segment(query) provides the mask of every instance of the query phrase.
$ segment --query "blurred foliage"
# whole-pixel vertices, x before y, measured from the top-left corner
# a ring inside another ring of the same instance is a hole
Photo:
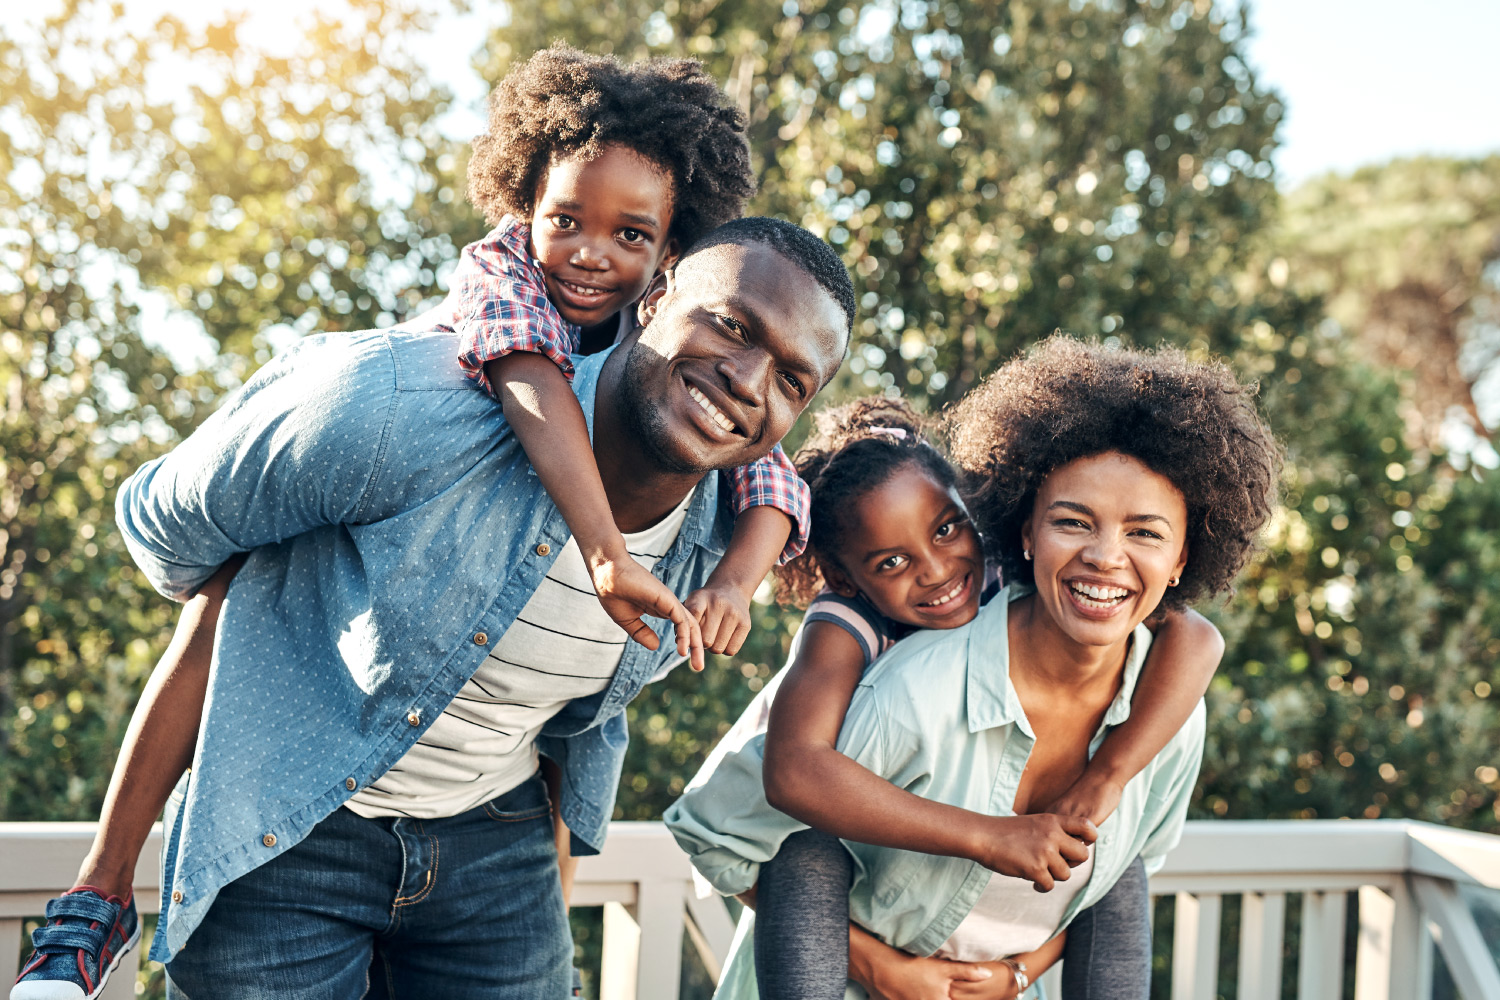
[[[1246,67],[1246,15],[1203,2],[923,0],[764,4],[734,0],[545,0],[514,6],[474,59],[488,80],[554,37],[628,57],[689,54],[702,59],[750,114],[761,189],[752,210],[794,218],[843,250],[862,296],[855,348],[833,394],[898,391],[935,410],[1004,359],[1057,327],[1127,343],[1168,342],[1225,356],[1263,387],[1263,402],[1288,451],[1283,507],[1233,601],[1211,609],[1230,645],[1210,696],[1210,735],[1196,814],[1229,817],[1410,817],[1500,833],[1500,605],[1500,488],[1453,436],[1434,431],[1457,405],[1481,438],[1473,384],[1495,365],[1500,159],[1407,161],[1315,181],[1281,198],[1270,166],[1282,104]],[[112,524],[112,489],[134,466],[172,444],[277,347],[306,332],[390,325],[441,292],[458,248],[483,230],[462,199],[462,154],[434,125],[451,100],[414,59],[410,42],[433,15],[382,0],[353,0],[336,20],[314,22],[291,55],[269,56],[239,44],[233,19],[199,33],[169,19],[142,33],[122,30],[119,8],[76,0],[35,30],[0,29],[0,512],[0,819],[92,819],[134,696],[163,645],[174,616],[129,567]],[[628,709],[634,735],[616,815],[657,818],[747,701],[782,663],[795,615],[758,603],[756,629],[741,656],[656,683]],[[188,84],[153,87],[148,67],[166,65]]]

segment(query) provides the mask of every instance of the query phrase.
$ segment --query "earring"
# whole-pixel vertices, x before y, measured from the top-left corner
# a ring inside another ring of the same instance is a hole
[[[1027,549],[1023,551],[1023,559],[1028,562],[1032,560],[1032,555],[1031,550]]]
[[[1169,579],[1168,584],[1171,588],[1177,586],[1180,582],[1180,577],[1173,577]]]

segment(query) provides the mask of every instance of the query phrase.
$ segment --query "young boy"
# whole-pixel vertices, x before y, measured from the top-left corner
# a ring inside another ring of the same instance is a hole
[[[489,133],[476,139],[469,169],[471,199],[497,228],[465,251],[444,304],[421,322],[460,335],[464,370],[503,404],[510,425],[570,529],[591,583],[609,616],[634,639],[654,650],[659,640],[639,616],[647,613],[673,619],[680,650],[701,669],[702,648],[733,654],[749,631],[748,598],[778,556],[795,556],[805,545],[807,490],[780,452],[731,474],[737,519],[731,546],[705,586],[681,602],[629,553],[610,513],[580,406],[566,383],[573,370],[569,354],[598,352],[634,331],[633,305],[684,248],[712,228],[739,215],[753,188],[742,118],[695,62],[667,61],[628,66],[556,45],[513,70],[492,95]],[[36,947],[11,994],[13,1000],[99,995],[110,971],[140,935],[130,888],[136,859],[175,782],[192,761],[219,610],[237,566],[228,564],[185,608],[176,636],[136,710],[108,791],[96,840],[73,891],[48,903],[48,924],[33,934]],[[685,382],[684,389],[703,435],[746,434],[733,415],[769,401],[709,398],[722,389]],[[777,383],[789,398],[803,399],[819,389],[790,375]]]

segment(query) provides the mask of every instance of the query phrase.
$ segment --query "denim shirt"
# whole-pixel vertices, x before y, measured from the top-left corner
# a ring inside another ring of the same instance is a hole
[[[1025,593],[1013,587],[999,593],[969,624],[953,630],[921,631],[895,645],[866,671],[855,693],[840,734],[837,749],[894,784],[923,797],[989,815],[1008,816],[1036,736],[1008,679],[1008,605]],[[667,810],[666,823],[700,872],[723,894],[738,894],[755,885],[761,863],[774,857],[785,837],[807,827],[766,803],[762,782],[764,735],[723,759],[707,783],[686,793]],[[856,863],[849,908],[853,920],[893,946],[918,955],[935,954],[972,909],[990,879],[991,871],[968,859],[929,855],[844,841]],[[1189,720],[1160,753],[1125,787],[1118,808],[1100,825],[1092,877],[1064,915],[1058,929],[1104,896],[1138,855],[1154,873],[1180,838],[1203,749],[1206,716],[1201,702]],[[1092,756],[1109,730],[1129,717],[1131,696],[1152,639],[1149,629],[1136,627],[1120,687],[1088,749]],[[748,1000],[756,996],[750,930],[742,926],[716,996],[723,1000]],[[864,992],[851,982],[849,997],[862,997]]]
[[[185,601],[235,552],[251,553],[229,590],[218,628],[214,660],[192,772],[167,838],[161,924],[150,957],[164,962],[182,947],[222,887],[294,845],[357,790],[385,773],[438,717],[524,606],[571,534],[493,400],[467,382],[455,361],[459,342],[451,332],[394,330],[310,337],[266,366],[174,451],[140,468],[119,490],[116,516],[131,554],[152,585],[168,597]],[[546,725],[537,745],[562,771],[561,809],[579,855],[598,852],[611,814],[627,739],[623,708],[649,680],[666,672],[676,658],[674,642],[664,638],[657,653],[629,643],[608,688],[571,703]],[[733,525],[714,474],[697,488],[678,539],[653,572],[681,597],[702,585],[722,554]],[[578,360],[574,387],[592,434],[596,386],[608,353]]]

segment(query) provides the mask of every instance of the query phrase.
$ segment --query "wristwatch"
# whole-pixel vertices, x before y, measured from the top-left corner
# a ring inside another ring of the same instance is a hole
[[[1030,985],[1030,980],[1027,973],[1027,966],[1021,961],[1010,958],[1002,958],[998,960],[1010,969],[1013,974],[1018,996],[1026,991]]]

